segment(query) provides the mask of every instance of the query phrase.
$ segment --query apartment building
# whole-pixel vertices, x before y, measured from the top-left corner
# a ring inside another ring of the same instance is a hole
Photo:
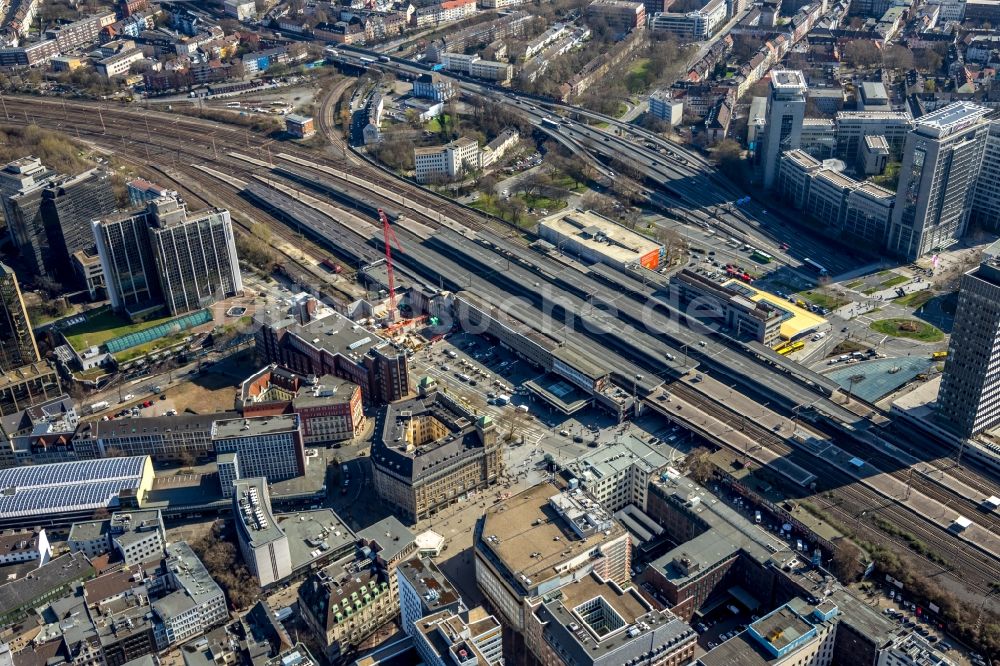
[[[911,260],[940,248],[945,248],[957,242],[965,233],[972,207],[990,124],[984,118],[991,110],[968,102],[955,102],[943,108],[920,117],[907,138],[901,167],[895,207],[889,229],[887,247],[890,252]]]
[[[492,80],[505,84],[509,82],[513,75],[513,66],[509,63],[485,60],[474,54],[469,55],[462,53],[446,52],[439,55],[441,62],[446,70],[470,75],[474,77]]]
[[[261,586],[265,588],[290,576],[293,570],[288,537],[280,528],[272,513],[267,479],[262,477],[235,480],[233,498],[233,512],[238,544],[244,561]]]
[[[19,564],[37,561],[37,566],[41,566],[47,563],[51,558],[51,549],[45,528],[26,530],[8,530],[0,531],[0,565]]]
[[[135,47],[115,53],[100,60],[95,63],[95,71],[101,76],[108,80],[124,76],[130,73],[132,64],[141,60],[145,57],[141,48]]]
[[[413,83],[413,93],[414,97],[429,99],[436,101],[445,101],[454,97],[456,93],[454,85],[451,79],[446,78],[436,73],[427,73],[419,76]]]
[[[376,493],[408,520],[415,522],[433,515],[463,499],[470,491],[482,491],[499,482],[504,470],[501,446],[498,439],[496,426],[489,416],[477,416],[452,397],[443,393],[433,392],[429,395],[388,404],[379,414],[370,454]]]
[[[54,39],[62,52],[66,52],[81,46],[89,45],[97,42],[102,29],[112,24],[117,20],[114,12],[106,12],[99,14],[85,17],[64,25],[46,30],[45,35],[48,39]]]
[[[684,13],[670,12],[658,12],[652,15],[649,22],[649,29],[654,32],[673,34],[682,40],[696,41],[706,39],[712,35],[718,27],[725,22],[727,10],[726,0],[712,0],[700,9]]]

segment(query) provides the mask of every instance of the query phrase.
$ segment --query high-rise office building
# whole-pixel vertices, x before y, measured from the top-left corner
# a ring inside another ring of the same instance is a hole
[[[113,308],[131,313],[139,313],[162,305],[162,300],[155,262],[149,240],[146,212],[93,222],[94,235],[103,271],[107,293]]]
[[[189,216],[183,203],[169,197],[151,202],[150,236],[165,301],[171,314],[181,314],[201,309],[220,299],[237,294],[243,290],[229,210],[212,209]]]
[[[99,169],[93,169],[75,176],[51,181],[42,191],[42,218],[46,228],[50,260],[45,270],[65,285],[81,286],[83,282],[73,269],[71,258],[74,253],[81,251],[93,251],[95,244],[91,222],[114,213],[117,207],[109,172]]]
[[[94,245],[90,221],[113,213],[116,207],[109,173],[100,169],[92,169],[75,176],[59,176],[34,157],[27,157],[4,166],[0,173],[0,195],[10,235],[21,256],[25,269],[34,275],[48,277],[68,285],[83,284],[73,269],[70,258],[76,251],[92,249]]]
[[[771,91],[768,104],[767,119],[763,149],[760,154],[763,164],[763,184],[766,189],[771,189],[777,177],[780,157],[782,152],[800,147],[802,126],[805,113],[807,86],[803,72],[796,70],[777,70],[771,73]]]
[[[890,252],[911,260],[954,243],[964,234],[968,222],[990,124],[984,118],[989,109],[967,102],[956,102],[916,120],[915,127],[907,137],[887,245]]]
[[[968,437],[1000,424],[1000,262],[992,259],[965,274],[961,279],[958,304],[938,401],[940,412],[961,436]]]
[[[10,223],[12,217],[10,197],[22,193],[42,188],[55,173],[43,166],[38,158],[29,156],[9,163],[0,170],[0,202],[8,230],[12,234]],[[12,235],[12,240],[17,241]]]
[[[204,308],[217,300],[243,292],[229,211],[213,209],[190,214],[180,200],[165,197],[148,202],[145,211],[127,216],[94,222],[94,233],[105,276],[106,287],[113,307],[134,313],[165,305],[173,316]]]
[[[974,223],[995,231],[1000,229],[1000,121],[993,121],[989,125],[979,176],[977,180],[972,209],[972,219]]]
[[[0,371],[10,371],[39,361],[40,357],[27,312],[15,273],[7,266],[0,262]]]

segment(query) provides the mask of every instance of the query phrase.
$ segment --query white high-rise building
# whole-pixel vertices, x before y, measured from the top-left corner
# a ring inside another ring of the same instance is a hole
[[[782,152],[800,147],[803,121],[805,113],[807,86],[803,72],[796,70],[777,70],[771,73],[771,92],[768,105],[767,120],[763,149],[761,155],[763,166],[763,184],[766,189],[772,189],[778,172],[780,156]]]
[[[915,127],[907,137],[887,245],[889,251],[910,260],[951,245],[964,235],[970,215],[990,123],[983,118],[990,110],[968,102],[956,102],[916,120]]]

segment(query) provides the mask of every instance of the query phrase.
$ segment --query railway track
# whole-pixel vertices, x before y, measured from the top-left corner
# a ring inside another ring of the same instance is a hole
[[[818,479],[815,493],[808,500],[833,512],[845,525],[853,525],[856,531],[862,528],[872,542],[904,550],[933,567],[944,570],[978,592],[985,593],[996,579],[996,561],[984,554],[975,552],[937,526],[915,515],[904,507],[857,483],[856,479],[829,465]],[[815,467],[815,458],[803,451],[791,447],[771,432],[754,421],[720,403],[709,399],[683,383],[678,382],[667,387],[671,393],[695,406],[701,411],[754,439],[762,446],[808,469]],[[943,564],[911,548],[912,542],[904,535],[909,535],[925,545],[928,551],[938,554],[948,564]],[[876,520],[876,515],[900,529],[900,533],[891,535],[870,522]],[[948,503],[953,504],[958,495],[954,495]],[[828,493],[833,495],[833,502],[828,497]]]
[[[357,296],[350,291],[345,292],[343,283],[333,281],[315,265],[329,255],[324,249],[302,237],[270,215],[244,200],[232,184],[219,183],[210,189],[197,186],[206,179],[204,174],[192,168],[191,164],[210,163],[214,168],[244,179],[252,175],[244,163],[226,155],[224,148],[237,142],[242,147],[266,144],[244,129],[235,129],[207,121],[156,113],[150,115],[166,117],[166,121],[149,125],[149,116],[137,122],[134,113],[126,116],[129,126],[125,127],[121,112],[113,107],[108,111],[74,115],[71,126],[69,122],[72,107],[45,100],[24,113],[8,115],[10,124],[32,124],[65,132],[102,149],[113,151],[116,157],[143,174],[180,193],[190,202],[200,202],[206,206],[221,206],[232,210],[234,224],[247,234],[253,230],[247,219],[264,223],[285,246],[296,249],[296,253],[282,252],[286,273],[298,281],[331,289],[349,298]],[[17,107],[17,99],[5,98],[9,110]]]

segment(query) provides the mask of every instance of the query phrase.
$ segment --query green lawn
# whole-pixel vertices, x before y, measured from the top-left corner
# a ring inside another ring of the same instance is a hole
[[[871,323],[870,328],[877,332],[896,337],[900,337],[917,340],[923,342],[938,342],[944,339],[944,333],[932,325],[915,319],[897,318],[877,320]]]
[[[587,189],[586,184],[576,183],[568,176],[560,174],[559,177],[553,178],[552,183],[553,186],[561,188],[574,193],[581,192]]]
[[[880,287],[884,289],[889,288],[908,282],[911,279],[902,275],[897,274],[893,274],[893,276],[885,280],[881,283]]]
[[[526,205],[533,208],[537,211],[540,209],[544,209],[551,213],[562,209],[566,207],[567,201],[560,199],[552,199],[541,196],[524,196],[523,199]]]
[[[628,70],[628,74],[640,75],[644,75],[650,63],[650,58],[640,58],[635,60]]]
[[[446,124],[450,125],[450,116],[447,114],[442,114],[441,116],[437,116],[433,118],[425,124],[425,130],[438,134],[441,130],[441,125],[440,118],[444,117]]]
[[[846,289],[855,289],[860,286],[864,284],[864,280],[856,280],[844,285]]]
[[[934,297],[933,291],[929,289],[926,289],[914,292],[902,297],[895,299],[894,303],[907,307],[918,309]]]
[[[127,334],[144,330],[170,320],[169,316],[136,323],[131,322],[127,319],[116,314],[109,308],[90,316],[86,321],[62,330],[68,342],[74,349],[79,350],[92,346],[98,346],[110,340]]]
[[[837,308],[850,302],[849,300],[841,298],[835,295],[818,290],[808,290],[810,291],[801,292],[797,295],[802,299],[818,306],[832,310]]]

